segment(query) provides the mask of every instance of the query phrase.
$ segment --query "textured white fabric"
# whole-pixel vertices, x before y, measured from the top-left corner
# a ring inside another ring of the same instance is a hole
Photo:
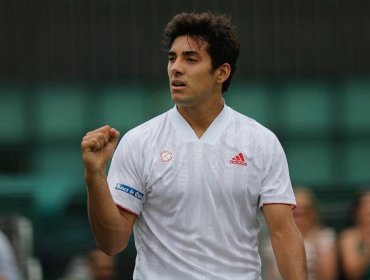
[[[226,106],[199,140],[190,126],[175,108],[131,130],[122,138],[113,157],[108,177],[109,186],[116,204],[137,214],[138,218],[134,228],[135,243],[137,250],[137,255],[134,279],[156,279],[161,280],[172,279],[260,279],[260,258],[258,252],[258,243],[259,223],[256,215],[259,207],[266,203],[279,203],[296,204],[290,181],[287,163],[282,147],[273,133],[255,121]]]

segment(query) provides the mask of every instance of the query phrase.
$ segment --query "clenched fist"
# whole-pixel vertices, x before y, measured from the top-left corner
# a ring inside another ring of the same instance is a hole
[[[105,174],[106,166],[107,162],[112,156],[116,147],[120,135],[118,131],[108,125],[106,125],[95,130],[88,132],[83,138],[81,144],[82,154],[82,158],[84,163],[85,169],[85,174],[92,176],[101,175]]]

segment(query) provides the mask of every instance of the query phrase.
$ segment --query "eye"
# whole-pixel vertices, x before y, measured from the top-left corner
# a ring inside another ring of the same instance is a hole
[[[198,61],[197,58],[192,57],[188,57],[187,60],[187,61],[192,62],[197,62]]]
[[[172,63],[173,62],[175,61],[175,57],[173,56],[168,56],[168,61]]]

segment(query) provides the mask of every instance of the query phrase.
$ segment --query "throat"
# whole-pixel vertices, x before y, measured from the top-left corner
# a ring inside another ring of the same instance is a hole
[[[204,134],[210,126],[215,118],[215,117],[210,118],[210,116],[208,115],[198,115],[188,114],[188,112],[180,111],[179,109],[179,111],[182,116],[186,121],[196,135],[199,140]]]
[[[209,114],[195,114],[197,115],[190,114],[190,115],[185,113],[185,114],[180,112],[180,113],[192,129],[196,135],[199,140],[206,132],[212,124],[215,119],[217,118],[218,114],[213,115]]]
[[[187,122],[190,126],[198,138],[200,139],[211,125],[223,109],[224,105],[223,99],[220,97],[210,102],[204,103],[203,106],[194,107],[188,106],[177,106],[178,111]]]
[[[195,134],[197,135],[198,139],[200,139],[204,134],[208,128],[209,126],[208,124],[208,127],[205,128],[201,127],[197,127],[191,126]]]

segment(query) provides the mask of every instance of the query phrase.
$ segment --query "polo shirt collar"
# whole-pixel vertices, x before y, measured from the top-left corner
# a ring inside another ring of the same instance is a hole
[[[224,106],[222,110],[219,114],[213,121],[204,133],[200,139],[198,137],[192,128],[182,115],[178,111],[175,105],[170,111],[170,117],[172,120],[176,130],[180,133],[182,139],[187,142],[193,142],[195,141],[209,143],[209,144],[213,143],[220,137],[226,126],[229,115],[230,108],[224,103]]]

